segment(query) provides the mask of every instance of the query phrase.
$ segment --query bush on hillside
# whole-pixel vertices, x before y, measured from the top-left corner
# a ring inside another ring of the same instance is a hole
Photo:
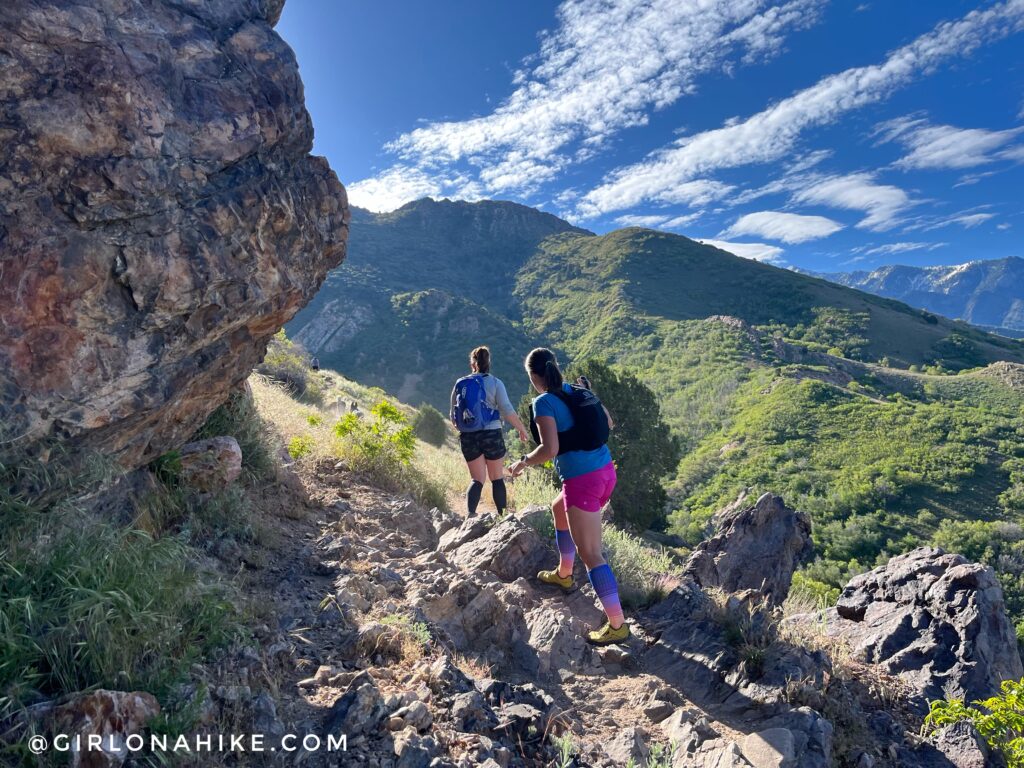
[[[440,411],[427,403],[421,403],[413,420],[413,428],[417,437],[433,446],[443,446],[448,432],[448,422]]]
[[[412,464],[416,449],[416,440],[413,428],[399,409],[387,400],[381,400],[371,408],[372,421],[353,413],[348,414],[335,425],[334,432],[338,439],[335,449],[338,456],[348,462],[353,470],[364,473],[376,484],[385,489],[406,492],[416,501],[425,507],[446,507],[446,492],[441,485]]]
[[[270,340],[264,360],[255,368],[258,372],[284,385],[296,396],[310,402],[319,403],[324,395],[320,376],[310,368],[310,356],[302,346],[288,339],[283,328]]]
[[[566,378],[571,381],[583,374],[589,379],[593,389],[612,416],[615,426],[609,438],[609,445],[617,471],[618,479],[612,501],[617,519],[642,529],[650,527],[664,520],[667,497],[663,485],[666,476],[676,468],[681,454],[680,442],[663,418],[657,397],[634,373],[613,369],[606,363],[594,360],[584,360],[571,365],[566,372]]]
[[[975,343],[962,334],[954,332],[947,337],[935,343],[932,347],[934,358],[932,362],[938,367],[953,370],[983,366],[986,362],[985,358]]]
[[[1009,766],[1024,766],[1024,680],[1017,681],[1007,680],[1002,683],[1000,694],[984,700],[974,701],[969,707],[963,700],[932,701],[925,723],[927,729],[934,730],[963,721],[970,722],[993,750],[1001,753]]]

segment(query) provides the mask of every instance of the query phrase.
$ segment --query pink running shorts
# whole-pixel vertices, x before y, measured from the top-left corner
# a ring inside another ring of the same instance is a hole
[[[614,464],[610,462],[601,468],[563,481],[563,491],[566,507],[575,507],[590,512],[599,512],[609,500],[615,487],[617,478]]]

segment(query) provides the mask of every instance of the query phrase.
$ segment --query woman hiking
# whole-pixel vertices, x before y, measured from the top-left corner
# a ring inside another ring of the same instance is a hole
[[[471,476],[471,482],[466,492],[468,517],[474,515],[480,500],[484,482],[489,477],[492,488],[492,496],[499,515],[504,513],[507,506],[507,492],[504,481],[504,459],[506,451],[502,430],[502,419],[512,424],[525,444],[527,438],[526,430],[510,401],[502,381],[490,374],[491,358],[489,347],[480,346],[472,350],[469,357],[471,374],[458,380],[451,394],[450,419],[460,434],[460,446]]]
[[[560,558],[558,568],[537,574],[539,581],[570,591],[573,586],[573,565],[577,549],[587,569],[590,581],[606,613],[607,621],[602,628],[588,633],[587,640],[596,646],[624,642],[631,634],[625,622],[614,575],[602,555],[601,536],[601,510],[609,500],[616,483],[616,471],[606,442],[612,422],[607,411],[589,389],[589,382],[580,378],[581,386],[574,387],[564,382],[554,354],[547,348],[536,348],[527,355],[525,366],[533,387],[540,395],[533,400],[531,428],[538,447],[511,466],[510,471],[514,478],[528,467],[542,464],[553,458],[563,488],[552,503],[556,541]]]

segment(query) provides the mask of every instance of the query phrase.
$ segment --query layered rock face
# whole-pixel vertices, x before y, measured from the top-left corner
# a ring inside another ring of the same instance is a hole
[[[781,604],[788,594],[795,569],[812,553],[811,522],[807,514],[787,507],[781,498],[766,492],[751,506],[745,495],[715,515],[716,534],[700,543],[688,560],[686,570],[701,586],[720,588],[729,593],[750,589],[760,591],[772,604]]]
[[[1013,627],[1006,614],[1001,587],[992,569],[935,548],[920,548],[891,559],[886,565],[856,577],[845,587],[829,621],[829,632],[847,639],[863,660],[877,665],[911,683],[924,709],[927,701],[943,698],[957,698],[970,701],[997,694],[1001,681],[1024,676]]]
[[[309,156],[313,134],[293,53],[272,28],[284,4],[279,0],[105,0],[80,4],[48,0],[14,0],[0,6],[0,418],[8,438],[27,446],[52,436],[75,448],[98,448],[134,467],[182,443],[263,356],[267,340],[311,298],[327,275],[344,257],[349,215],[344,189],[324,159]]]

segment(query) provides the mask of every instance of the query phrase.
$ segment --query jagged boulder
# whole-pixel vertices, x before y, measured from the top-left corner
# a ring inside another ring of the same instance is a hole
[[[461,651],[474,651],[493,663],[504,664],[514,659],[525,666],[528,673],[535,673],[537,663],[536,656],[525,642],[530,634],[521,608],[503,601],[494,587],[462,575],[449,581],[444,592],[440,594],[429,591],[413,591],[410,596],[410,605],[421,612],[425,618],[444,632],[450,639],[455,648]]]
[[[100,737],[101,749],[73,753],[71,761],[72,768],[112,768],[123,765],[127,756],[126,739],[131,736],[140,734],[147,724],[160,713],[160,707],[155,697],[145,692],[125,692],[100,689],[87,694],[76,695],[56,709],[52,716],[52,729],[54,734],[66,734],[69,738],[80,737],[84,741],[92,737]]]
[[[236,439],[230,436],[221,436],[188,443],[180,449],[181,481],[189,487],[204,492],[222,490],[241,475],[242,467],[242,452]]]
[[[324,159],[310,156],[313,132],[293,51],[273,30],[283,4],[282,0],[219,0],[188,2],[18,0],[0,4],[0,259],[0,423],[24,445],[40,446],[45,437],[59,439],[68,449],[96,448],[134,468],[184,442],[264,355],[267,340],[305,304],[344,255],[349,213],[344,189]]]
[[[539,570],[546,565],[550,567],[551,547],[543,541],[535,530],[513,514],[502,519],[484,534],[463,544],[450,554],[449,558],[452,563],[468,570],[488,570],[504,581],[513,581],[519,578],[533,579]]]
[[[910,684],[918,696],[918,705],[944,696],[970,700],[986,698],[998,692],[1000,681],[1024,676],[1014,630],[1006,614],[1001,588],[992,569],[939,549],[924,547],[893,558],[887,564],[852,579],[842,592],[828,622],[830,634],[847,639],[859,657],[897,675]]]
[[[751,507],[744,494],[735,502],[715,515],[716,533],[696,548],[687,562],[686,573],[703,587],[717,587],[729,593],[749,589],[759,590],[772,604],[781,604],[788,594],[793,574],[802,561],[811,554],[812,548],[810,519],[806,514],[787,507],[781,498],[766,492]]]
[[[993,754],[985,741],[971,723],[962,721],[946,727],[934,734],[932,738],[937,752],[957,768],[1000,768],[1006,764],[998,754]]]

